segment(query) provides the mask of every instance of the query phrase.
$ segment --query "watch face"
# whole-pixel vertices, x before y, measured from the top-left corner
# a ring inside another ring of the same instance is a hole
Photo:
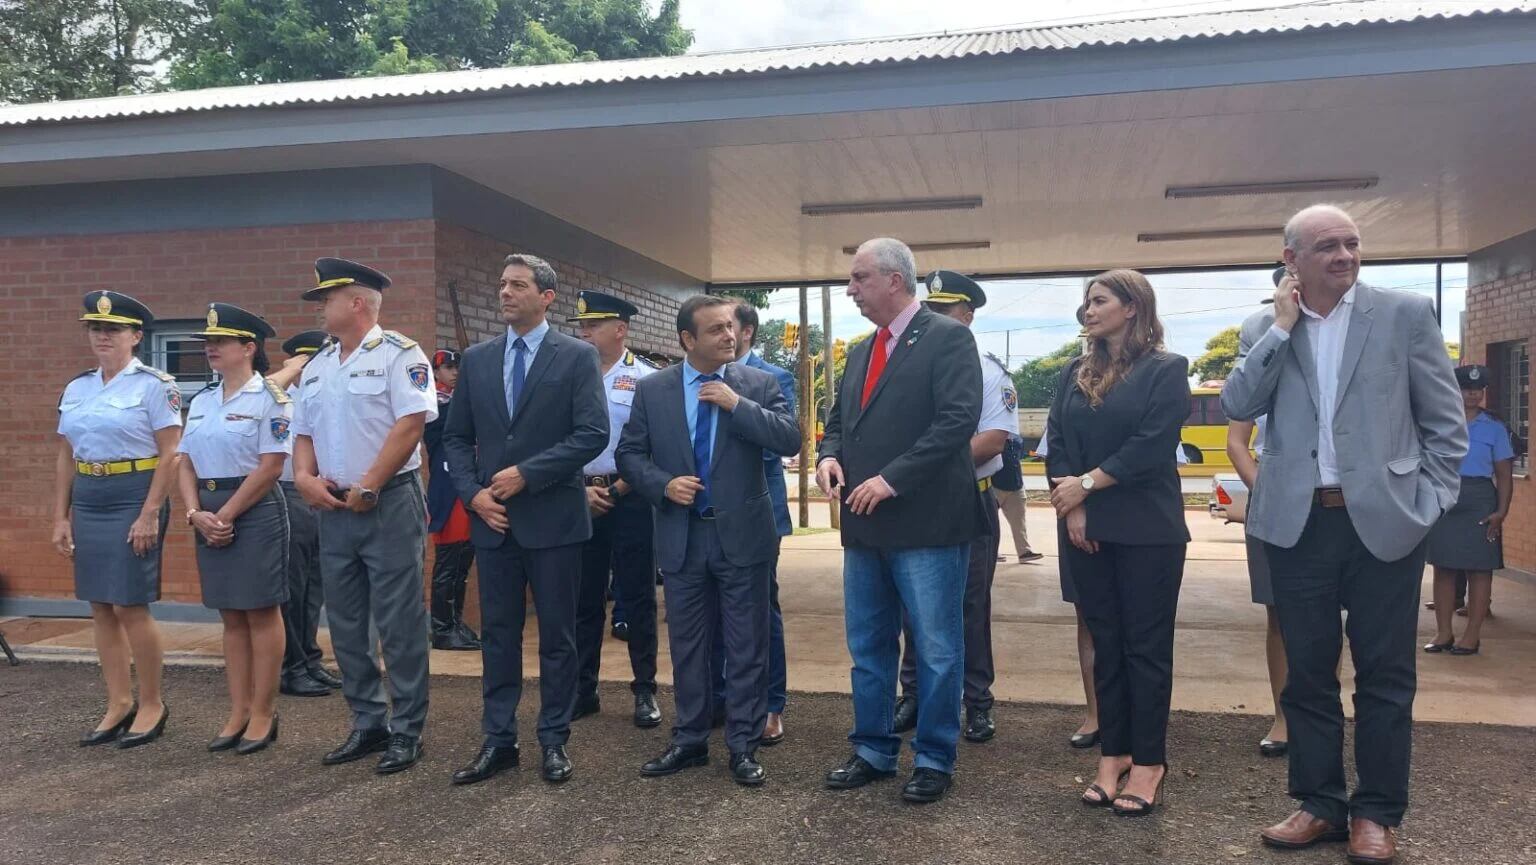
[[[377,501],[379,495],[374,491],[368,490],[362,492],[360,495],[364,501],[372,503]]]

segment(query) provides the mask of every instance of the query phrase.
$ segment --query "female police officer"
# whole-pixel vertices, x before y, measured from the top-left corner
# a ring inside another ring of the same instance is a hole
[[[224,622],[224,653],[231,704],[229,717],[208,750],[246,754],[261,750],[277,737],[276,695],[285,643],[281,606],[288,598],[289,527],[286,503],[276,483],[292,448],[289,428],[292,412],[290,397],[262,375],[270,368],[262,341],[276,334],[264,319],[230,304],[211,303],[202,337],[209,365],[222,379],[192,399],[180,450],[179,490],[188,507],[187,520],[197,533],[197,558],[204,606],[218,610]]]
[[[145,305],[116,291],[93,291],[84,296],[87,339],[100,367],[81,374],[67,385],[61,398],[53,544],[61,554],[74,559],[76,597],[91,603],[95,640],[106,685],[109,706],[97,727],[79,741],[86,746],[116,741],[123,748],[146,744],[161,736],[169,714],[161,695],[162,647],[159,631],[147,607],[160,596],[160,551],[168,519],[166,501],[181,424],[181,398],[175,378],[142,364],[133,354],[153,316]],[[135,703],[130,663],[138,668],[140,700]]]

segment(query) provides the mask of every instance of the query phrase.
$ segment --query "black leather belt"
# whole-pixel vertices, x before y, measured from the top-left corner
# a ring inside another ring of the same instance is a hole
[[[693,509],[690,512],[694,518],[706,521],[711,521],[716,519],[716,510],[711,506],[701,510]]]
[[[409,482],[417,474],[413,471],[405,471],[396,475],[378,491],[380,495],[385,492]],[[331,491],[334,498],[340,501],[345,501],[351,489],[352,488],[336,488]]]
[[[196,483],[200,489],[211,491],[231,490],[236,489],[245,481],[245,476],[239,477],[217,478],[199,478]]]
[[[1333,509],[1347,507],[1342,489],[1336,486],[1332,487],[1319,487],[1314,490],[1314,502],[1321,507]]]
[[[605,488],[612,486],[621,479],[619,473],[608,473],[610,474],[588,475],[584,476],[584,485]]]

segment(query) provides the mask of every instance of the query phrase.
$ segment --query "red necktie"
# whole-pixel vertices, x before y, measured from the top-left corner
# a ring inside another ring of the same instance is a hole
[[[884,326],[877,331],[863,388],[861,402],[861,408],[866,407],[871,397],[873,391],[885,367],[887,359],[887,343],[891,332]]]

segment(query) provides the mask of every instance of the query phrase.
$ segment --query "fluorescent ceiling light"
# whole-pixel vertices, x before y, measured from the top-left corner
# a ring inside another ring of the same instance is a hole
[[[1283,226],[1265,226],[1259,227],[1195,230],[1158,232],[1146,232],[1137,234],[1137,243],[1152,243],[1165,242],[1266,237],[1279,240],[1283,232]]]
[[[966,241],[915,243],[908,244],[909,249],[915,253],[964,250],[981,250],[990,249],[992,243],[988,240],[970,240]],[[842,250],[843,254],[851,256],[856,254],[858,246],[843,246]]]
[[[1183,199],[1251,195],[1287,194],[1292,193],[1362,190],[1376,186],[1379,181],[1377,176],[1364,177],[1298,180],[1170,187],[1165,190],[1165,197],[1169,199]]]
[[[874,214],[902,212],[972,210],[982,207],[983,199],[979,196],[907,199],[855,202],[804,204],[800,207],[803,216],[816,216]]]

